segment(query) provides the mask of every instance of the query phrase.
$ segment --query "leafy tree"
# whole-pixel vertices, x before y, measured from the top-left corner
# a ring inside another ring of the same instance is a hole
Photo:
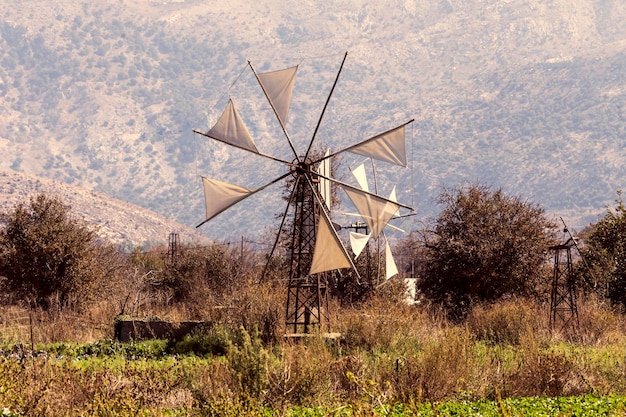
[[[550,244],[555,224],[547,219],[542,208],[518,197],[506,195],[501,189],[493,190],[485,186],[473,184],[450,191],[446,190],[440,195],[439,202],[445,206],[435,221],[433,229],[423,234],[424,258],[420,263],[420,276],[418,288],[425,297],[443,306],[452,318],[462,318],[475,302],[492,302],[506,295],[528,295],[532,293],[536,284],[540,279],[546,260],[546,251]]]
[[[606,215],[594,225],[589,226],[582,234],[585,244],[582,250],[586,263],[585,268],[581,268],[581,274],[587,284],[591,284],[594,289],[606,294],[612,303],[626,305],[626,207],[621,197],[621,192],[618,192],[618,198],[614,207],[608,207]]]
[[[46,308],[50,307],[51,296],[58,295],[58,305],[62,307],[77,300],[83,300],[89,296],[95,284],[106,275],[104,263],[100,261],[102,254],[110,249],[99,243],[95,232],[69,215],[70,207],[63,204],[59,199],[40,194],[30,200],[30,205],[19,203],[14,210],[0,214],[4,227],[0,231],[0,274],[3,278],[3,285],[12,297]]]

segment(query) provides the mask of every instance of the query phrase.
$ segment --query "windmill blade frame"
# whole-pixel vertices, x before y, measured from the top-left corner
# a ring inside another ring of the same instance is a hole
[[[278,162],[285,164],[289,164],[290,162],[262,153],[252,151],[244,147],[238,146],[228,142],[222,139],[212,136],[207,133],[200,131],[196,129],[191,130],[195,133],[222,143],[251,153],[258,156]]]
[[[354,152],[355,149],[374,142],[383,138],[384,138],[391,133],[397,130],[402,129],[414,121],[416,119],[412,119],[395,127],[366,139],[358,143],[342,149],[342,150],[335,152],[316,161],[313,163],[317,163],[324,159],[333,157],[345,152],[351,152],[388,162],[394,163],[406,167],[406,156],[403,158],[387,156],[388,157],[383,157],[381,153],[366,153]],[[391,155],[395,153],[391,150],[387,148],[383,154]],[[394,162],[394,160],[403,160],[403,163]]]

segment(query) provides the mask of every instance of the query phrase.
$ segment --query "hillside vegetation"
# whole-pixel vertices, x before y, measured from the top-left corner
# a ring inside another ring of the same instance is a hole
[[[383,181],[401,184],[400,199],[414,202],[422,217],[435,214],[433,201],[439,186],[478,180],[529,196],[581,227],[594,218],[623,184],[626,153],[624,149],[625,125],[626,4],[618,0],[548,1],[525,0],[460,2],[395,1],[382,5],[356,0],[329,3],[263,0],[259,2],[147,1],[136,0],[91,2],[46,0],[39,2],[5,1],[0,28],[0,148],[5,153],[0,168],[56,179],[100,191],[147,208],[190,226],[202,220],[202,199],[197,175],[213,176],[245,185],[255,184],[258,162],[195,138],[191,132],[214,122],[232,85],[250,58],[260,72],[302,62],[302,77],[298,82],[290,130],[301,143],[307,142],[344,50],[351,52],[319,137],[323,143],[338,148],[389,127],[396,121],[416,117],[410,135],[413,170],[380,175]],[[264,148],[272,153],[285,144],[280,136],[272,134],[260,106],[242,98],[254,135],[263,138]],[[211,226],[213,237],[262,230],[269,220],[242,214],[235,223]],[[271,213],[279,211],[276,205],[259,197]]]

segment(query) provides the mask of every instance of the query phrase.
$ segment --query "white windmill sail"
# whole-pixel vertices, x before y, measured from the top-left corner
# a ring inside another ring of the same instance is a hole
[[[327,178],[329,178],[331,174],[330,158],[324,158],[320,163],[318,169],[318,173],[322,176],[326,178],[321,178],[318,184],[318,188],[321,196],[326,206],[330,211],[331,207],[331,186],[330,182]],[[324,156],[327,157],[330,155],[330,150],[329,148]]]
[[[358,166],[353,170],[351,170],[352,173],[360,187],[362,189],[365,191],[369,192],[368,182],[367,181],[366,175],[365,168],[364,164],[362,164]]]
[[[331,228],[332,226],[326,216],[322,214],[319,222],[316,237],[315,247],[310,272],[310,274],[319,273],[344,268],[349,268],[353,265],[341,243]]]
[[[222,142],[256,153],[258,153],[256,146],[247,128],[230,98],[226,108],[215,125],[209,131],[206,135]]]
[[[206,219],[195,227],[199,227],[238,202],[278,182],[291,174],[288,172],[270,182],[254,190],[251,190],[237,185],[231,184],[213,179],[202,177],[203,187],[205,199],[206,213]]]
[[[202,223],[204,223],[245,198],[256,192],[255,190],[250,190],[246,188],[216,180],[203,177],[202,178],[205,199],[206,213],[206,220]]]
[[[406,167],[407,163],[405,144],[405,124],[373,137],[361,143],[347,149],[347,151],[379,160],[392,163]]]
[[[355,232],[350,232],[350,242],[353,253],[355,254],[355,258],[359,258],[358,257],[366,246],[371,234],[363,234]]]
[[[398,270],[390,248],[389,242],[387,240],[386,245],[385,253],[386,255],[386,263],[385,261],[386,269],[386,279],[388,279],[392,277],[397,274],[398,274]]]
[[[394,202],[397,202],[396,186],[394,186],[390,194],[389,199],[390,200]],[[399,208],[398,211],[395,212],[394,215],[395,216],[399,215]]]
[[[356,207],[362,217],[368,225],[373,237],[377,238],[392,217],[399,209],[399,204],[387,200],[381,197],[361,191],[355,188],[351,188],[344,186],[344,189],[350,199]]]
[[[392,202],[397,202],[396,186],[393,186],[392,190],[390,194],[389,200],[394,201]]]
[[[259,82],[276,113],[283,128],[286,126],[291,100],[293,88],[295,83],[296,73],[298,66],[285,69],[257,74]]]

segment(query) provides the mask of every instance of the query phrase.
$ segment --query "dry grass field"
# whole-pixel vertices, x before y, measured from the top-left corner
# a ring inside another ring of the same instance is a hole
[[[314,335],[297,343],[282,338],[281,289],[259,284],[238,294],[239,305],[226,309],[205,308],[215,325],[211,330],[176,341],[157,340],[122,344],[112,340],[115,311],[108,302],[99,303],[84,311],[45,312],[5,306],[1,313],[0,404],[20,415],[220,415],[305,413],[299,407],[317,408],[320,416],[338,409],[354,415],[384,414],[388,407],[402,407],[401,415],[431,415],[417,412],[427,404],[463,404],[469,401],[502,401],[529,397],[550,398],[626,395],[626,333],[623,316],[594,301],[587,300],[579,305],[579,326],[565,333],[549,332],[547,307],[523,300],[511,300],[488,307],[475,308],[463,325],[447,322],[438,311],[377,298],[358,308],[334,307],[333,328],[343,336],[332,343]],[[170,308],[154,305],[148,314],[180,321],[200,306]]]

